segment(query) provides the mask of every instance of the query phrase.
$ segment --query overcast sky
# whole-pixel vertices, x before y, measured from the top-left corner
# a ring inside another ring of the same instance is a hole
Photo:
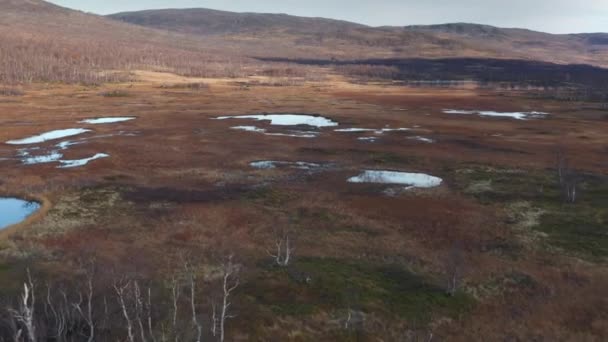
[[[486,24],[503,27],[518,27],[555,33],[608,32],[608,0],[51,0],[51,2],[67,7],[100,14],[106,14],[124,11],[165,8],[190,8],[199,7],[241,12],[284,13],[303,16],[315,16],[347,20],[375,26],[388,25],[399,26],[421,24],[433,24],[453,22],[468,22]]]

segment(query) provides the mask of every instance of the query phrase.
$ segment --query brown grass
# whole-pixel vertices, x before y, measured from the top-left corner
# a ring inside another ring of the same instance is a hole
[[[236,251],[246,268],[243,290],[234,304],[239,316],[230,327],[234,339],[289,340],[291,330],[320,341],[336,340],[333,329],[326,323],[336,312],[281,319],[269,309],[251,302],[252,281],[265,272],[273,229],[289,225],[296,231],[297,258],[326,258],[376,265],[396,265],[443,285],[445,260],[454,241],[462,242],[466,263],[465,289],[477,298],[477,305],[465,315],[448,320],[439,318],[428,327],[443,340],[501,340],[505,338],[602,341],[608,335],[604,312],[605,264],[587,262],[549,249],[521,247],[518,235],[507,223],[507,207],[482,204],[456,186],[456,170],[479,164],[505,168],[542,171],[554,167],[553,147],[565,141],[579,170],[605,174],[606,121],[577,105],[519,97],[505,97],[489,90],[461,89],[449,90],[350,84],[339,80],[282,87],[253,87],[244,92],[234,79],[210,79],[208,92],[186,87],[171,93],[158,84],[198,83],[202,80],[146,72],[136,74],[155,81],[133,80],[128,97],[105,98],[98,93],[123,87],[88,89],[64,85],[23,87],[28,96],[0,104],[7,129],[0,131],[0,142],[66,126],[82,119],[110,112],[114,115],[136,115],[139,119],[125,124],[96,126],[93,135],[111,134],[118,130],[137,131],[139,135],[100,139],[72,147],[66,154],[73,159],[103,151],[112,156],[79,169],[57,170],[53,165],[23,166],[11,161],[0,162],[4,193],[15,193],[24,188],[53,193],[53,208],[40,220],[16,230],[10,249],[30,252],[61,270],[77,251],[93,250],[114,266],[131,267],[160,282],[180,265],[181,252],[208,262],[226,250]],[[324,130],[318,139],[271,137],[229,129],[233,126],[247,123],[274,130],[265,123],[211,120],[214,116],[264,112],[319,113],[340,122],[343,127],[418,127],[421,131],[385,134],[376,145],[358,142],[355,135]],[[344,180],[367,168],[428,172],[446,179],[441,189],[415,191],[392,198],[382,194],[383,187],[347,184]],[[443,115],[443,108],[546,111],[553,114],[549,119],[524,121]],[[247,167],[250,161],[268,159],[335,163],[336,167],[315,175],[287,169],[255,171]],[[388,339],[393,328],[416,329],[416,323],[395,317],[374,317],[387,325],[370,324],[368,333]],[[407,139],[413,133],[437,138],[437,144],[418,144]],[[276,282],[277,291],[287,291],[286,283]],[[35,116],[36,121],[26,126],[19,123]],[[3,147],[2,154],[15,152],[9,147]],[[51,191],[45,191],[44,184],[54,184]],[[253,319],[257,329],[248,329]]]

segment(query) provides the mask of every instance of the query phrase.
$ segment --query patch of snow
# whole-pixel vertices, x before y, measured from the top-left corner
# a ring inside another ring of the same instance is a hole
[[[71,146],[82,144],[84,143],[84,140],[80,140],[82,141],[62,141],[54,146],[61,150],[66,150]]]
[[[385,128],[378,130],[374,133],[378,134],[382,134],[386,132],[403,131],[409,131],[412,129],[408,128]]]
[[[107,134],[94,136],[86,138],[82,138],[74,140],[70,140],[62,141],[54,146],[61,150],[65,150],[72,146],[81,144],[85,144],[88,141],[118,136],[136,136],[139,134],[136,132],[119,131],[118,133],[112,134]]]
[[[270,136],[283,136],[288,137],[307,138],[317,138],[319,134],[315,132],[294,131],[291,132],[293,133],[264,133],[265,135]]]
[[[411,188],[429,188],[436,187],[442,184],[443,180],[440,178],[420,173],[411,173],[391,171],[366,170],[359,175],[348,179],[348,182],[353,183],[366,183],[389,184],[395,184],[406,185],[408,189]]]
[[[264,129],[253,126],[236,126],[230,128],[234,130],[239,130],[251,132],[265,133],[267,131]]]
[[[343,129],[339,129],[333,130],[336,132],[373,132],[377,131],[376,129],[362,128],[347,128]]]
[[[116,123],[130,121],[136,119],[135,117],[104,117],[102,118],[86,119],[79,122],[79,123],[94,124],[103,124]]]
[[[110,157],[108,154],[102,153],[98,153],[92,157],[76,160],[62,160],[58,161],[63,165],[58,166],[58,168],[73,168],[87,165],[90,162],[98,159]]]
[[[258,161],[252,162],[250,164],[251,167],[259,169],[274,169],[278,167],[287,167],[304,170],[308,170],[321,167],[321,165],[319,164],[299,161],[295,162],[279,161]]]
[[[292,133],[268,133],[266,129],[255,127],[257,126],[236,126],[230,128],[236,130],[240,130],[250,132],[261,133],[268,136],[283,136],[288,137],[309,138],[317,138],[319,133],[315,132],[301,131],[289,131]]]
[[[374,132],[374,134],[380,135],[386,133],[386,132],[405,131],[409,131],[412,129],[408,128],[384,128],[380,129],[362,128],[348,128],[344,129],[338,129],[334,130],[335,132],[352,133],[370,132]]]
[[[358,138],[357,139],[357,140],[371,142],[375,142],[379,139],[376,137],[360,137]]]
[[[259,121],[270,121],[270,125],[285,126],[289,126],[306,125],[320,128],[325,127],[334,127],[339,125],[338,123],[324,117],[310,115],[288,114],[269,114],[265,115],[252,115],[230,116],[225,116],[217,117],[216,120],[237,119],[251,119]]]
[[[57,151],[52,151],[45,155],[33,156],[29,156],[25,157],[21,160],[24,165],[30,165],[43,164],[50,163],[58,161],[62,158],[63,158],[63,154],[62,154]]]
[[[250,166],[257,169],[272,169],[276,168],[276,162],[274,161],[257,161],[256,162],[252,162],[251,161]]]
[[[407,139],[419,141],[427,143],[435,143],[435,140],[428,138],[420,136],[412,136],[414,137],[410,137]]]
[[[51,140],[59,139],[63,138],[83,134],[92,130],[80,128],[72,128],[70,129],[56,130],[44,133],[34,136],[22,139],[16,140],[11,140],[6,142],[7,144],[14,145],[26,145],[31,144],[42,143]]]
[[[39,147],[31,147],[29,148],[22,148],[17,150],[17,156],[20,157],[25,157],[30,156],[32,151],[38,151],[42,149]]]
[[[447,109],[446,109],[442,111],[446,114],[451,114],[470,115],[478,113],[475,111],[461,110]]]
[[[550,114],[547,113],[534,111],[530,112],[503,112],[489,111],[467,110],[462,110],[446,109],[442,111],[447,114],[472,115],[476,114],[480,116],[500,117],[504,117],[511,118],[518,120],[527,120],[530,118],[543,118]]]

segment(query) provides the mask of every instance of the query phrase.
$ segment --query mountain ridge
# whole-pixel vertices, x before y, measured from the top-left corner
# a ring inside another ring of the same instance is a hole
[[[432,25],[388,26],[375,27],[334,19],[301,17],[282,14],[242,13],[195,8],[187,9],[166,9],[125,12],[113,14],[106,17],[137,25],[186,34],[204,36],[217,36],[237,42],[248,43],[255,39],[261,46],[269,42],[283,48],[275,50],[299,50],[304,53],[315,50],[319,53],[330,53],[341,59],[352,55],[356,58],[377,57],[433,58],[464,57],[509,58],[535,60],[565,64],[575,63],[608,67],[608,34],[597,33],[581,34],[554,34],[517,28],[503,28],[487,25],[468,23],[452,23]]]

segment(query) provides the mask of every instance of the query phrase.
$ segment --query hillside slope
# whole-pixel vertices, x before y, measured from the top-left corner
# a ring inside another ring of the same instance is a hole
[[[299,17],[280,14],[237,13],[203,9],[167,9],[112,14],[110,18],[138,25],[176,32],[206,36],[218,36],[247,45],[254,41],[265,46],[269,41],[282,48],[274,51],[276,57],[284,57],[294,51],[288,49],[312,49],[316,54],[329,55],[340,58],[382,57],[389,58],[421,57],[426,58],[468,57],[507,58],[528,59],[561,63],[584,63],[608,67],[608,39],[603,34],[577,35],[557,35],[521,29],[506,29],[489,26],[464,23],[425,26],[389,27],[370,27],[354,23],[328,19]],[[262,55],[271,56],[271,51],[263,51]],[[308,54],[304,57],[319,57]]]
[[[585,63],[608,68],[608,34],[555,35],[518,29],[506,29],[470,24],[400,27],[373,27],[331,19],[298,17],[280,14],[235,13],[201,9],[163,10],[123,13],[104,17],[64,8],[41,0],[0,0],[0,83],[19,83],[35,81],[97,83],[125,78],[112,71],[121,70],[146,69],[169,71],[184,75],[202,77],[232,77],[263,73],[270,67],[262,63],[259,58],[352,60],[410,58],[446,58],[463,57],[537,60],[560,63]]]
[[[41,0],[0,0],[0,82],[16,83],[36,81],[50,81],[94,83],[110,80],[117,76],[106,72],[108,70],[142,68],[170,69],[178,72],[205,75],[211,62],[225,60],[219,51],[212,49],[199,38],[129,24],[57,6]]]

